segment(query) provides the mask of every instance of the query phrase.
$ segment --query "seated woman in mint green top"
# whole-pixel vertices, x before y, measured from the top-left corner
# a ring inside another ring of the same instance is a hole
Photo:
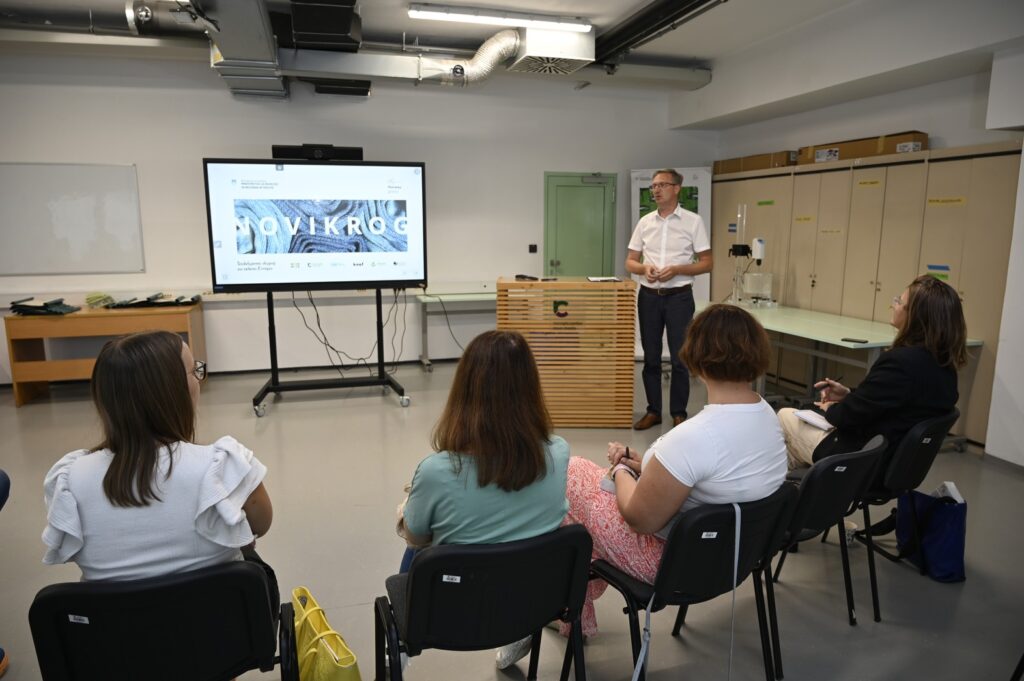
[[[533,537],[555,530],[567,514],[566,485],[569,447],[562,438],[552,435],[552,424],[543,399],[535,360],[523,336],[515,332],[491,331],[481,334],[469,344],[460,360],[446,406],[433,433],[432,444],[437,452],[425,458],[417,468],[404,510],[405,535],[412,545],[503,543]]]

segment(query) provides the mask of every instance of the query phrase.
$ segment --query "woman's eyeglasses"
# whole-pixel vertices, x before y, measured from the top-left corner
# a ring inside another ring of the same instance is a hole
[[[207,373],[207,363],[204,361],[196,360],[192,372],[193,376],[199,381],[205,380]]]

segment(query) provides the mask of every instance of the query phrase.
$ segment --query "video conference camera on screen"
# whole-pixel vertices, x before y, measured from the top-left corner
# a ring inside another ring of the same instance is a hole
[[[424,164],[326,160],[295,160],[203,159],[214,292],[253,292],[426,287],[427,278]]]

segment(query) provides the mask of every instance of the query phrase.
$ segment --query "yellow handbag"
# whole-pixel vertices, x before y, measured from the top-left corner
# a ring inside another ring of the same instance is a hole
[[[322,609],[306,587],[298,587],[292,590],[292,601],[295,617],[296,646],[299,663],[299,675],[301,681],[361,681],[356,656],[349,648],[341,635],[331,628]]]

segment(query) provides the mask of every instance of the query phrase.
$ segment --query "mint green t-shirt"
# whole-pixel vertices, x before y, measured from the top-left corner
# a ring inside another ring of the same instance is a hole
[[[484,487],[477,486],[477,464],[472,456],[461,456],[461,470],[456,474],[448,452],[436,453],[426,457],[417,468],[404,512],[405,523],[411,533],[421,536],[432,535],[432,544],[480,544],[501,543],[534,537],[557,529],[568,510],[566,489],[569,448],[565,440],[553,435],[550,443],[546,445],[547,472],[542,478],[517,491],[511,492],[502,490],[492,483]]]

